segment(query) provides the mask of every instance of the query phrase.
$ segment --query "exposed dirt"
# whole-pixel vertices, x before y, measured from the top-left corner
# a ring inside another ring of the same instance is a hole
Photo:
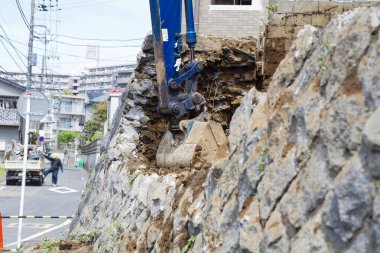
[[[252,37],[229,39],[213,37],[199,37],[196,49],[196,60],[202,62],[204,66],[204,71],[200,74],[198,84],[198,91],[207,99],[207,110],[209,114],[209,119],[221,123],[227,134],[229,123],[235,110],[239,105],[244,92],[257,85],[256,74],[256,40]],[[141,130],[140,137],[141,144],[139,150],[144,156],[149,167],[155,166],[155,157],[157,149],[163,135],[167,128],[167,124],[157,112],[158,96],[149,97],[149,104],[143,106],[146,115],[150,120],[145,127]],[[155,85],[155,77],[153,49],[151,45],[151,40],[147,39],[143,49],[144,54],[141,59],[138,66],[135,71],[135,82],[138,83],[146,79],[153,80]],[[189,62],[189,53],[185,45],[185,51],[183,55],[183,63]]]
[[[41,244],[40,244],[35,247],[32,251],[32,252],[39,253],[48,252],[75,253],[92,253],[94,252],[92,248],[89,243],[82,243],[69,240],[61,240],[59,241],[46,244],[43,248]]]

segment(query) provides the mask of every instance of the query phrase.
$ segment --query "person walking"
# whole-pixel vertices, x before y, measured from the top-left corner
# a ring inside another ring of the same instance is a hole
[[[51,164],[49,169],[48,170],[44,170],[43,173],[43,174],[45,178],[48,174],[52,173],[52,183],[54,187],[57,185],[58,179],[58,173],[60,168],[63,174],[63,168],[61,160],[59,159],[57,154],[53,154],[50,156],[45,154],[43,155],[47,160],[51,161]]]

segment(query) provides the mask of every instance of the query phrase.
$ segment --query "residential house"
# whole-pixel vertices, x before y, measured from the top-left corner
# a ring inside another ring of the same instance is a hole
[[[269,0],[193,0],[194,8],[194,17],[195,27],[197,34],[202,35],[227,36],[232,37],[254,36],[258,36],[260,32],[260,26],[262,26],[267,18],[267,11],[266,7]],[[183,8],[182,32],[186,32],[184,13],[184,9]]]
[[[25,87],[23,87],[14,82],[0,77],[0,153],[4,152],[5,147],[10,144],[14,140],[21,143],[22,139],[22,120],[17,110],[17,101],[20,95],[25,91]]]

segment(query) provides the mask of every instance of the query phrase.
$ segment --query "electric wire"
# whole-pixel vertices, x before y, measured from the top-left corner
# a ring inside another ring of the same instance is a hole
[[[13,56],[8,49],[3,41],[4,40],[0,40],[1,43],[8,54],[17,67],[21,70],[19,71],[23,71],[23,70]]]
[[[17,7],[22,18],[22,19],[26,26],[29,31],[31,28],[29,22],[28,22],[24,12],[20,3],[19,0],[15,0],[16,2]]]
[[[118,46],[114,45],[109,46],[105,45],[96,45],[96,47],[103,48],[116,48],[133,47],[141,47],[141,45],[122,45]],[[87,47],[91,45],[79,44],[74,44],[66,42],[60,41],[55,41],[56,43],[61,44],[72,46],[79,47]]]
[[[21,84],[22,82],[22,81],[15,77],[12,73],[8,71],[3,67],[0,65],[0,68],[4,70],[2,72],[0,69],[0,73],[1,72],[6,75],[8,75],[12,77]]]
[[[97,41],[114,42],[122,42],[139,41],[146,39],[144,38],[123,39],[107,39],[91,38],[87,38],[71,36],[67,35],[59,34],[55,34],[55,36],[60,37],[64,37],[74,39],[80,40]]]
[[[81,56],[71,54],[63,53],[59,53],[59,55],[63,55],[72,57],[76,58],[87,59],[89,58]],[[23,45],[27,45],[27,44],[16,40],[10,39],[10,41]],[[113,61],[114,58],[110,58],[108,59],[99,59],[99,61]],[[34,46],[35,49],[44,50],[43,48],[37,47]],[[46,50],[47,51],[53,53],[55,53],[55,51],[51,50]],[[128,57],[130,56],[126,56],[124,57]]]

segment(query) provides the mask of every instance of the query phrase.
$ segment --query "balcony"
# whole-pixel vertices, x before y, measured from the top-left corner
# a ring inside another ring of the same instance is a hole
[[[117,79],[117,84],[128,84],[130,82],[131,78],[129,77],[121,77]]]
[[[19,126],[20,124],[20,116],[17,110],[18,109],[0,109],[0,125],[13,126]]]
[[[78,115],[84,115],[84,108],[82,107],[62,107],[60,112],[61,114]]]

